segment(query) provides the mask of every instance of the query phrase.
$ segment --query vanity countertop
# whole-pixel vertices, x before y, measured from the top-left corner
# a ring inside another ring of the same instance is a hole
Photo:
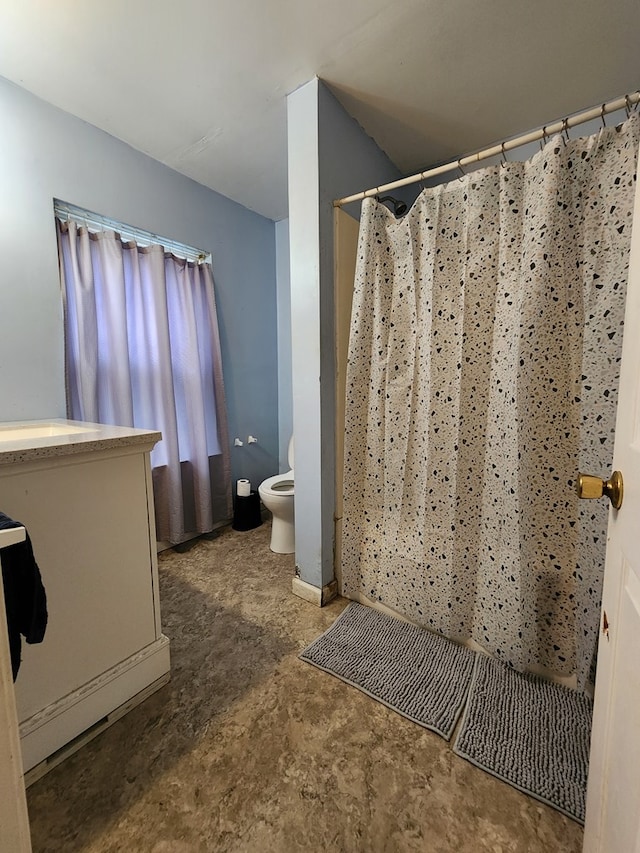
[[[161,432],[134,428],[91,423],[61,419],[38,420],[0,423],[0,466],[43,459],[95,452],[107,449],[139,445],[142,451],[151,449],[162,437]]]

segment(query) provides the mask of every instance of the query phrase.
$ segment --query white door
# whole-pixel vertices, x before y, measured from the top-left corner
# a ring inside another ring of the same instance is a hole
[[[31,853],[30,834],[22,769],[22,760],[11,668],[4,600],[3,587],[0,579],[0,853]],[[24,527],[0,531],[0,549],[24,540],[25,534]]]
[[[592,733],[584,844],[584,853],[640,853],[640,185],[636,191],[632,242],[613,468],[622,472],[624,480],[624,496],[621,510],[610,509]],[[585,472],[608,476],[611,472]]]

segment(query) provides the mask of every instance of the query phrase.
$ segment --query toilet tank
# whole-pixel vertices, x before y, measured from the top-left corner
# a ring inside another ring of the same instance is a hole
[[[294,439],[291,435],[288,446],[288,452],[287,456],[288,462],[290,469],[294,469]]]

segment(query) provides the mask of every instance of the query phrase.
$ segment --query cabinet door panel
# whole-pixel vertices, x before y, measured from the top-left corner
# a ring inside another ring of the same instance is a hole
[[[144,454],[139,454],[70,462],[57,461],[52,467],[26,466],[0,476],[0,508],[24,524],[30,534],[47,593],[49,621],[43,644],[23,647],[23,660],[15,688],[20,722],[78,688],[153,641],[156,635],[152,579],[149,533]]]

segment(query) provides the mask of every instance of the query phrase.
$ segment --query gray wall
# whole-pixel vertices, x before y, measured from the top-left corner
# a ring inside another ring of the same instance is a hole
[[[52,200],[56,197],[123,222],[211,251],[221,334],[231,441],[237,434],[245,443],[244,448],[232,449],[233,477],[249,477],[255,485],[278,469],[276,262],[274,223],[175,172],[103,132],[51,106],[0,78],[0,113],[2,120],[0,171],[0,222],[2,303],[0,309],[0,421],[64,417],[66,410],[64,385],[62,316]],[[246,446],[248,433],[258,436],[259,445]]]
[[[291,263],[292,380],[294,417],[296,490],[296,563],[302,580],[320,588],[333,578],[333,560],[335,449],[334,443],[335,393],[333,294],[333,199],[398,178],[400,173],[373,141],[346,112],[326,87],[315,78],[288,97],[289,217]]]

